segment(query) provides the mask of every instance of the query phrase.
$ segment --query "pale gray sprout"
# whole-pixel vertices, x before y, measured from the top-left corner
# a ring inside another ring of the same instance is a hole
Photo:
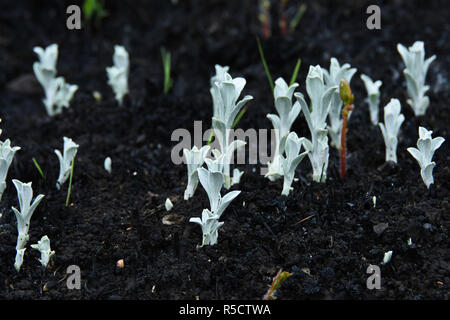
[[[362,73],[361,78],[365,85],[368,96],[365,101],[368,103],[369,107],[370,118],[373,125],[378,125],[379,117],[380,90],[379,89],[382,84],[382,81],[378,80],[374,82],[371,78]]]
[[[304,138],[299,138],[295,132],[291,132],[286,139],[285,148],[286,157],[281,156],[281,165],[283,172],[284,177],[282,195],[288,196],[290,191],[294,189],[291,186],[295,175],[295,171],[297,167],[303,159],[310,151],[306,151],[300,154],[299,155]]]
[[[11,143],[9,139],[8,139],[4,141],[5,142],[0,141],[0,201],[2,198],[2,196],[6,188],[6,178],[11,164],[14,156],[17,151],[20,150],[20,147],[11,147]]]
[[[73,164],[73,161],[76,155],[79,145],[75,143],[72,139],[63,136],[64,143],[63,154],[58,150],[53,150],[57,156],[59,160],[60,167],[59,176],[56,185],[58,191],[65,182],[66,182],[70,175]]]
[[[208,209],[204,209],[202,213],[202,218],[195,217],[190,219],[189,221],[200,225],[202,229],[203,236],[202,237],[202,244],[197,247],[201,248],[205,245],[213,245],[217,244],[218,238],[218,230],[225,222],[218,222],[218,216],[214,214]]]
[[[331,106],[339,99],[339,94],[336,85],[327,89],[324,83],[322,67],[318,66],[310,66],[309,72],[306,81],[307,92],[311,102],[311,111],[302,94],[298,92],[294,94],[300,104],[302,110],[309,129],[311,134],[311,140],[303,139],[302,143],[306,151],[309,151],[308,155],[313,171],[313,180],[317,182],[325,182],[327,177],[328,160],[329,156],[329,150],[326,123],[326,119]]]
[[[108,79],[108,83],[111,87],[115,94],[115,98],[121,106],[123,102],[123,98],[128,92],[128,88],[129,64],[129,54],[123,46],[115,45],[113,59],[114,65],[106,68]]]
[[[110,175],[112,172],[112,161],[110,157],[106,157],[108,158],[105,158],[104,163],[104,168]]]
[[[201,184],[207,193],[210,204],[211,212],[216,215],[220,218],[220,217],[231,202],[235,198],[239,195],[241,191],[232,191],[228,193],[222,197],[220,192],[223,185],[223,173],[214,171],[212,172],[204,168],[198,168],[198,176]]]
[[[187,200],[194,195],[196,189],[198,184],[198,176],[197,169],[202,166],[206,158],[206,156],[210,148],[209,146],[204,146],[199,150],[195,145],[191,150],[183,149],[183,153],[186,160],[187,169],[188,177],[188,181],[186,189],[184,193],[184,199]]]
[[[391,161],[397,163],[397,156],[398,134],[401,126],[404,120],[404,115],[400,113],[401,111],[401,105],[398,99],[393,98],[384,108],[384,123],[380,123],[378,124],[381,130],[384,140],[386,148],[385,157],[386,162]]]
[[[47,268],[47,266],[52,257],[55,255],[55,251],[52,251],[50,245],[50,239],[45,235],[39,240],[37,244],[32,244],[31,247],[39,251],[41,255],[41,257],[39,261],[44,268]]]
[[[411,147],[406,150],[415,158],[419,165],[421,169],[421,176],[423,181],[428,188],[434,183],[433,170],[436,164],[432,159],[435,151],[440,147],[445,140],[443,137],[432,138],[432,132],[423,127],[419,127],[419,138],[417,142],[417,148]]]
[[[406,67],[403,71],[407,84],[407,90],[409,98],[407,102],[411,107],[413,109],[416,116],[424,115],[430,103],[428,96],[424,94],[429,90],[429,86],[425,84],[426,75],[430,64],[435,60],[436,56],[434,55],[425,60],[425,54],[424,43],[421,41],[416,41],[412,46],[407,49],[401,44],[397,44],[397,49],[401,56]]]
[[[23,183],[18,180],[14,179],[13,182],[16,188],[19,202],[20,211],[13,207],[11,208],[15,214],[17,221],[18,235],[16,247],[16,257],[14,266],[17,271],[19,271],[23,261],[23,257],[29,237],[28,231],[29,231],[31,217],[39,203],[43,199],[44,195],[41,194],[37,196],[35,200],[31,203],[33,196],[32,183]]]
[[[213,86],[211,93],[213,98],[214,112],[214,116],[212,120],[212,128],[213,126],[215,136],[220,146],[220,150],[224,157],[224,164],[223,168],[224,184],[225,188],[229,189],[232,184],[232,179],[230,175],[230,163],[235,150],[247,144],[243,141],[239,140],[230,141],[230,132],[237,115],[247,102],[254,98],[248,95],[238,102],[238,99],[246,83],[244,78],[233,78],[226,72],[223,77],[224,81],[216,81]]]
[[[283,175],[283,171],[281,167],[281,157],[284,151],[284,145],[293,123],[299,115],[301,108],[299,102],[292,103],[292,97],[297,86],[298,88],[298,83],[294,83],[290,87],[282,78],[278,78],[275,82],[274,93],[274,102],[278,115],[268,113],[267,118],[271,121],[275,131],[276,144],[273,159],[268,162],[268,171],[265,177],[269,178],[269,180],[273,181],[279,178]]]
[[[48,115],[53,116],[62,112],[63,108],[68,108],[71,100],[78,89],[78,85],[71,85],[65,82],[64,77],[56,77],[57,72],[56,67],[58,55],[58,44],[52,44],[46,48],[36,47],[33,48],[34,52],[38,55],[39,61],[33,64],[33,69],[36,77],[44,89],[45,97],[43,100]]]
[[[322,68],[325,85],[327,90],[328,88],[335,87],[338,94],[339,92],[339,86],[342,79],[346,79],[350,83],[353,76],[357,70],[356,68],[351,68],[350,64],[347,63],[341,66],[336,58],[332,57],[330,63],[330,67],[329,71],[323,68]],[[332,103],[329,110],[328,116],[330,123],[328,127],[328,134],[330,135],[331,141],[330,145],[340,150],[341,142],[341,135],[343,119],[341,114],[343,105],[339,95],[339,94],[333,96]],[[350,119],[352,111],[350,111],[347,118]]]

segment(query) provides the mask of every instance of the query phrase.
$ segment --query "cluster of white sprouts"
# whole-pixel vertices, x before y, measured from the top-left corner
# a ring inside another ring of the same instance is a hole
[[[319,66],[310,66],[306,81],[306,88],[309,104],[303,94],[295,91],[299,83],[287,84],[283,78],[276,79],[273,92],[276,114],[268,114],[267,118],[271,121],[275,134],[275,148],[265,176],[272,182],[283,177],[282,195],[288,195],[293,189],[292,185],[297,167],[305,156],[309,158],[312,170],[312,181],[326,183],[329,155],[329,145],[341,151],[341,138],[343,126],[343,104],[338,87],[342,80],[350,82],[357,70],[346,63],[341,66],[336,58],[331,58],[329,71]],[[211,93],[213,101],[213,111],[212,126],[221,150],[194,146],[191,150],[183,149],[188,171],[188,183],[183,197],[187,200],[193,196],[199,180],[209,196],[212,210],[204,209],[201,218],[193,218],[189,221],[201,224],[203,235],[202,246],[207,244],[212,245],[217,242],[218,230],[223,223],[218,221],[223,210],[217,215],[217,205],[213,206],[221,197],[220,192],[222,185],[227,189],[234,184],[239,183],[235,176],[239,177],[243,174],[237,169],[231,178],[229,165],[235,150],[245,145],[244,140],[229,141],[228,134],[239,112],[246,103],[251,100],[251,96],[246,96],[237,103],[240,94],[245,85],[245,78],[232,78],[228,72],[230,67],[215,65],[216,74],[211,78]],[[384,123],[379,122],[380,88],[382,84],[381,80],[374,81],[363,73],[360,77],[364,84],[367,92],[367,101],[371,123],[380,128],[385,144],[385,161],[397,163],[397,154],[398,138],[401,126],[405,119],[401,111],[400,101],[393,97],[384,108]],[[407,102],[413,109],[416,115],[423,115],[429,105],[429,99],[424,95],[428,88],[424,83],[429,64],[434,60],[435,56],[425,60],[424,46],[422,42],[417,42],[407,50],[399,44],[398,49],[406,65],[404,72],[407,82],[409,98]],[[431,139],[431,132],[421,127],[419,131],[418,148],[407,148],[420,165],[422,178],[428,189],[433,180],[432,171],[436,163],[431,161],[434,152],[445,140],[441,137]],[[302,112],[309,129],[310,138],[302,137],[291,131],[292,125]],[[232,192],[223,197],[231,200],[238,195]],[[209,153],[213,155],[213,159],[208,158]],[[208,169],[202,168],[206,162]],[[348,118],[352,115],[349,110]]]
[[[329,71],[319,65],[310,66],[306,80],[307,100],[301,92],[295,92],[299,83],[288,84],[282,77],[275,81],[273,95],[276,114],[267,114],[275,132],[275,148],[265,176],[271,181],[283,178],[282,195],[288,196],[293,189],[292,184],[295,179],[296,169],[302,160],[308,155],[312,170],[312,180],[319,183],[326,183],[329,155],[329,145],[340,150],[343,125],[343,103],[339,93],[339,85],[343,79],[349,83],[357,70],[346,63],[341,66],[336,58],[331,58]],[[194,217],[189,221],[201,225],[203,235],[200,247],[218,243],[218,230],[224,223],[220,219],[225,210],[241,191],[235,190],[222,195],[222,188],[228,189],[240,183],[243,172],[236,168],[231,171],[231,164],[236,150],[245,146],[245,141],[230,139],[230,133],[237,121],[239,114],[253,96],[247,95],[239,99],[247,81],[241,77],[233,78],[229,73],[229,66],[215,65],[215,75],[209,80],[213,107],[212,126],[216,148],[211,145],[197,146],[183,150],[188,176],[184,197],[185,201],[194,196],[199,181],[208,196],[210,208],[204,208],[200,217]],[[63,108],[67,108],[79,86],[66,83],[64,77],[56,77],[57,71],[58,45],[54,44],[44,49],[39,47],[33,48],[40,60],[33,65],[34,73],[44,89],[45,95],[43,102],[50,117],[62,112]],[[397,162],[397,150],[399,133],[405,118],[401,111],[400,100],[393,98],[384,108],[384,123],[379,122],[380,88],[382,84],[381,80],[374,81],[364,73],[360,77],[366,88],[371,123],[380,128],[386,146],[385,161]],[[425,83],[427,71],[435,56],[425,59],[424,42],[417,42],[407,49],[400,43],[397,48],[406,66],[403,72],[406,78],[408,101],[416,116],[424,115],[431,102],[425,94],[429,88]],[[26,183],[13,179],[19,202],[19,209],[12,207],[17,220],[18,233],[14,266],[18,272],[22,265],[29,235],[31,217],[44,196],[40,194],[33,200],[32,182]],[[406,149],[419,163],[421,176],[428,189],[434,181],[432,172],[436,164],[432,160],[434,153],[444,141],[442,137],[432,138],[432,132],[420,126],[417,148],[411,147]],[[114,65],[106,69],[109,84],[115,93],[115,98],[121,106],[124,96],[128,93],[129,55],[123,46],[115,46],[113,59]],[[79,146],[72,139],[64,137],[63,152],[55,150],[60,166],[56,187],[58,191],[73,172],[74,162]],[[0,142],[0,201],[6,186],[6,178],[15,154],[21,147],[12,147],[8,139]],[[50,239],[45,235],[31,247],[41,252],[40,262],[45,268],[56,253],[50,249]],[[300,137],[291,128],[301,113],[309,129],[309,137]],[[104,168],[111,175],[111,157],[105,157]],[[174,207],[169,197],[164,204],[169,212]]]

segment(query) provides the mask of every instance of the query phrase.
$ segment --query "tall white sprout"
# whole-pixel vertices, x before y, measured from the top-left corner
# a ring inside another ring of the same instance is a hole
[[[306,151],[309,151],[308,155],[313,171],[313,180],[317,182],[325,182],[327,177],[328,160],[329,156],[329,151],[326,120],[330,107],[340,99],[338,90],[335,90],[339,87],[334,86],[327,89],[324,83],[324,78],[322,68],[319,65],[310,67],[306,81],[306,89],[311,102],[311,111],[302,94],[298,92],[294,94],[300,104],[309,128],[311,135],[311,140],[303,139],[302,143]]]
[[[272,114],[268,114],[267,117],[272,123],[275,130],[276,145],[272,161],[268,163],[268,171],[265,176],[269,178],[269,180],[273,181],[283,176],[283,171],[281,165],[281,158],[284,152],[285,142],[293,123],[298,116],[301,110],[300,104],[296,102],[292,105],[292,97],[295,90],[299,83],[295,83],[290,86],[281,78],[279,78],[275,81],[274,94],[274,102],[278,115]]]
[[[220,171],[211,171],[204,168],[199,168],[198,171],[199,180],[206,192],[210,203],[210,209],[204,209],[202,213],[202,218],[191,218],[190,222],[199,224],[202,228],[203,236],[201,247],[205,245],[213,245],[217,243],[218,235],[218,230],[223,224],[223,222],[219,222],[220,217],[231,202],[234,199],[240,194],[240,191],[231,191],[222,197],[220,192],[224,182],[223,175]],[[210,166],[214,166],[215,169],[221,169],[220,164],[220,160],[217,161],[217,168],[212,161],[208,161]],[[213,167],[208,167],[212,169]]]
[[[26,249],[26,245],[29,239],[28,231],[29,231],[31,217],[39,203],[43,199],[44,195],[41,194],[37,196],[35,200],[31,203],[33,196],[32,183],[22,183],[21,181],[14,179],[13,182],[16,188],[19,202],[20,211],[13,207],[11,208],[15,214],[17,221],[18,235],[16,247],[16,255],[14,267],[18,272],[23,262],[24,253]]]
[[[0,201],[2,198],[2,196],[6,188],[6,178],[15,153],[16,152],[21,149],[19,148],[21,147],[11,147],[11,143],[9,139],[8,139],[4,141],[5,142],[0,141]],[[1,134],[1,129],[0,132]]]
[[[121,106],[123,102],[123,98],[128,92],[128,87],[129,65],[129,54],[123,46],[115,45],[114,50],[113,61],[114,65],[106,68],[108,79],[108,83],[111,87],[115,94],[115,98]]]
[[[411,147],[406,150],[417,160],[417,161],[421,169],[421,176],[423,181],[428,188],[434,183],[433,174],[433,170],[436,164],[432,159],[435,151],[440,147],[445,140],[443,137],[432,138],[432,132],[423,127],[419,127],[419,138],[417,142],[417,148]]]
[[[407,49],[401,44],[397,44],[397,49],[401,56],[406,67],[403,71],[407,82],[407,90],[409,98],[407,102],[412,108],[416,116],[424,115],[430,103],[429,98],[424,94],[428,91],[429,86],[425,84],[426,76],[430,63],[435,60],[436,56],[434,55],[425,60],[425,54],[424,43],[421,41],[416,41],[412,46]]]
[[[300,154],[302,142],[305,138],[299,138],[295,132],[291,132],[287,137],[285,144],[285,149],[286,157],[281,156],[281,161],[280,159],[283,175],[284,177],[282,195],[288,196],[293,187],[291,187],[294,177],[296,168],[308,153],[308,150]]]
[[[183,149],[183,153],[186,160],[187,169],[188,177],[188,181],[187,186],[184,193],[184,199],[187,200],[194,195],[196,189],[198,184],[198,176],[197,169],[201,167],[205,160],[207,154],[209,150],[209,146],[204,146],[199,150],[195,145],[191,150]]]
[[[54,150],[59,160],[60,166],[59,176],[56,185],[58,191],[65,182],[66,182],[70,175],[72,168],[74,159],[76,155],[79,145],[75,143],[72,139],[63,136],[64,143],[63,154],[58,150]]]
[[[347,63],[341,66],[340,65],[337,59],[333,57],[330,61],[330,67],[329,71],[323,68],[322,67],[324,81],[327,89],[335,86],[339,91],[340,80],[345,79],[350,83],[353,76],[357,70],[356,68],[351,68],[349,63]],[[328,127],[328,132],[330,136],[331,140],[330,145],[340,150],[341,142],[341,135],[343,119],[341,114],[343,105],[342,101],[339,99],[339,95],[337,95],[330,108],[328,116],[329,118],[330,124]],[[352,112],[350,110],[348,117],[349,119]]]
[[[365,101],[368,103],[369,107],[370,118],[373,125],[378,125],[379,119],[379,110],[380,96],[380,92],[379,88],[382,86],[382,81],[378,80],[374,82],[371,78],[362,73],[361,78],[364,83],[368,96]]]
[[[213,86],[211,92],[213,98],[214,114],[212,121],[212,125],[215,136],[220,146],[220,150],[224,157],[223,170],[224,186],[228,189],[234,184],[230,175],[230,164],[235,150],[247,144],[243,141],[239,140],[230,141],[230,132],[237,115],[247,102],[253,99],[253,97],[248,95],[238,102],[238,99],[246,83],[246,79],[239,77],[233,79],[227,72],[220,76],[224,79],[221,81],[215,81]]]
[[[39,61],[33,64],[33,69],[36,77],[44,89],[45,97],[43,100],[47,112],[50,117],[61,113],[64,107],[68,108],[71,100],[78,89],[78,85],[71,85],[65,82],[64,77],[56,77],[57,72],[56,67],[58,55],[58,44],[53,44],[44,49],[40,47],[34,47],[33,51],[38,55]]]
[[[386,162],[391,161],[397,163],[397,156],[398,134],[401,126],[404,120],[404,115],[400,113],[401,111],[401,105],[398,99],[391,99],[389,103],[384,107],[384,124],[382,123],[378,124],[382,132],[386,148],[385,157]]]

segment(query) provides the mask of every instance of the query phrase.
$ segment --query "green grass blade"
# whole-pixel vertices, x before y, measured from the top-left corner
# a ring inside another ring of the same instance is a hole
[[[70,198],[71,193],[72,183],[74,168],[74,163],[75,157],[72,161],[71,174],[70,172],[69,185],[67,194],[66,203],[66,207],[69,206]]]
[[[248,107],[246,105],[240,112],[236,118],[235,119],[232,125],[232,129],[235,128],[235,127],[243,116],[247,110]]]
[[[43,172],[36,159],[33,156],[32,160],[36,168],[40,174],[43,179],[45,179],[45,176]]]
[[[274,84],[268,67],[263,51],[260,41],[258,37],[256,37],[257,44],[259,53],[265,70],[266,75],[268,79],[272,92],[274,91]]]
[[[300,22],[303,16],[307,9],[307,5],[305,4],[301,4],[296,14],[290,23],[290,30],[291,32],[295,31],[296,28]]]
[[[170,90],[172,86],[172,81],[170,77],[171,67],[171,55],[165,48],[161,48],[161,54],[163,66],[164,76],[164,94],[167,94]]]
[[[301,59],[299,58],[296,65],[290,81],[290,86],[294,84],[295,83],[298,76],[298,74],[300,67],[301,63]]]

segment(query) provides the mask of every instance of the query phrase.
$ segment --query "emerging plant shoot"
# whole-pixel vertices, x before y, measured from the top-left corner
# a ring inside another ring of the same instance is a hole
[[[268,163],[268,171],[265,176],[269,178],[269,180],[273,181],[279,178],[283,175],[283,171],[281,167],[281,157],[284,152],[285,142],[293,123],[298,116],[301,110],[299,102],[292,103],[292,97],[296,87],[298,87],[298,82],[288,87],[287,83],[282,78],[278,78],[275,82],[274,93],[274,102],[278,115],[272,114],[268,114],[267,117],[272,123],[275,130],[275,135],[276,143],[274,155],[272,161]]]
[[[17,221],[18,235],[16,247],[16,255],[14,267],[18,272],[23,262],[24,253],[26,249],[26,245],[29,239],[28,231],[29,231],[31,217],[39,203],[43,199],[44,195],[41,194],[36,197],[32,204],[31,203],[33,196],[32,183],[23,183],[18,180],[14,179],[12,181],[16,188],[19,202],[20,211],[13,207],[11,208],[15,214]]]
[[[39,261],[44,268],[47,268],[47,266],[51,258],[55,255],[55,251],[52,251],[50,245],[50,239],[45,235],[39,240],[37,244],[32,244],[31,247],[39,251],[41,255],[41,257]]]
[[[208,209],[204,209],[202,213],[202,219],[196,217],[190,218],[190,222],[199,224],[201,226],[203,235],[202,238],[202,244],[197,247],[201,248],[205,245],[215,245],[218,240],[218,230],[225,222],[218,222],[218,217],[212,213]]]
[[[204,209],[202,213],[202,219],[198,218],[191,218],[189,222],[197,223],[202,227],[203,235],[203,239],[201,247],[205,245],[213,245],[217,243],[218,233],[218,228],[223,225],[223,222],[219,222],[220,217],[231,202],[235,198],[240,194],[240,191],[232,191],[228,193],[223,197],[221,196],[220,191],[224,183],[223,174],[218,171],[210,171],[203,168],[198,168],[198,175],[200,182],[205,190],[209,199],[211,210]],[[210,161],[210,165],[214,165],[214,163]]]
[[[380,123],[378,124],[382,132],[386,148],[385,161],[392,161],[397,163],[397,154],[398,134],[401,126],[404,120],[404,115],[400,113],[401,109],[400,103],[398,99],[392,99],[384,108],[384,124]]]
[[[313,171],[313,180],[317,182],[326,182],[329,153],[326,119],[331,106],[339,101],[339,93],[336,85],[327,89],[324,82],[323,70],[318,64],[317,66],[310,66],[309,72],[306,81],[306,89],[311,102],[311,111],[302,94],[298,92],[294,94],[300,104],[309,128],[311,135],[311,140],[303,139],[302,143],[306,151],[309,151],[308,156],[310,160]]]
[[[429,190],[430,185],[434,183],[433,174],[433,170],[436,164],[432,159],[435,151],[440,147],[445,140],[443,137],[432,138],[432,132],[423,127],[419,127],[419,138],[417,142],[417,148],[411,147],[406,150],[417,160],[417,161],[421,169],[421,176],[423,181]]]
[[[210,147],[208,146],[204,146],[199,150],[195,145],[191,150],[183,149],[183,153],[186,160],[187,169],[188,173],[188,181],[186,189],[184,193],[184,199],[187,200],[194,195],[196,189],[198,184],[198,176],[197,169],[201,167],[205,161],[205,159]]]
[[[11,143],[9,139],[8,139],[4,141],[5,142],[0,141],[0,201],[2,198],[3,192],[5,191],[6,187],[6,178],[15,153],[16,152],[21,149],[19,148],[21,147],[11,147]]]
[[[119,105],[122,105],[123,101],[123,97],[128,93],[128,87],[129,65],[129,54],[123,46],[115,45],[113,59],[114,65],[106,68],[108,79],[108,83],[114,91],[116,100],[119,102]]]
[[[379,111],[380,93],[379,89],[382,84],[382,81],[378,80],[374,82],[371,78],[362,73],[361,78],[365,85],[368,96],[365,101],[368,103],[369,107],[370,118],[373,125],[378,125],[379,117]]]
[[[346,172],[346,138],[348,130],[348,118],[350,113],[354,108],[353,104],[354,98],[349,84],[345,78],[341,80],[340,87],[340,96],[344,106],[341,113],[343,119],[341,132],[340,155],[340,173],[341,179],[344,179]]]
[[[428,96],[424,96],[430,87],[425,84],[426,75],[430,64],[435,60],[436,56],[434,55],[425,60],[425,54],[424,43],[421,41],[416,41],[412,46],[407,49],[401,44],[397,44],[397,49],[401,56],[406,67],[403,71],[407,82],[407,90],[409,98],[407,102],[412,108],[416,116],[424,115],[430,103]]]
[[[57,73],[56,66],[58,55],[58,44],[53,44],[44,49],[40,47],[34,47],[34,51],[38,56],[40,61],[33,64],[33,69],[36,77],[42,86],[45,92],[45,98],[43,101],[49,116],[53,116],[62,112],[63,107],[68,108],[71,100],[78,89],[78,85],[71,85],[65,82],[64,77],[59,77],[55,78]]]
[[[232,191],[228,193],[222,197],[220,193],[221,189],[223,185],[223,175],[221,172],[213,171],[206,170],[205,168],[198,168],[198,176],[201,184],[207,193],[210,204],[210,211],[214,214],[218,216],[219,218],[234,198],[235,198],[239,195],[241,191]]]
[[[285,149],[286,157],[281,156],[281,162],[282,172],[284,177],[282,195],[288,196],[290,191],[294,189],[291,187],[294,177],[296,168],[300,163],[309,151],[306,151],[300,154],[302,142],[305,138],[299,138],[295,132],[291,132],[287,137],[285,144]]]
[[[54,150],[59,160],[60,166],[60,170],[58,179],[56,185],[57,189],[59,190],[69,177],[72,169],[74,159],[76,155],[79,145],[75,143],[72,139],[63,136],[64,143],[63,154],[58,150]]]
[[[327,89],[334,87],[338,88],[342,79],[346,79],[350,83],[353,76],[357,70],[356,68],[350,68],[350,65],[347,63],[341,66],[336,58],[331,58],[330,67],[329,71],[323,68],[322,68],[324,80]],[[328,132],[330,136],[331,140],[330,145],[340,150],[341,144],[341,136],[342,124],[343,120],[341,116],[343,104],[337,95],[337,100],[333,101],[328,114],[330,124],[328,127]],[[349,112],[349,117],[350,119],[351,112]]]
[[[224,155],[223,170],[223,175],[225,188],[229,189],[233,183],[230,174],[230,164],[235,150],[245,145],[246,143],[240,140],[235,140],[230,143],[230,131],[232,128],[237,115],[247,102],[253,99],[253,97],[248,95],[238,102],[237,101],[246,83],[245,78],[237,78],[233,79],[228,73],[224,73],[224,81],[215,81],[212,92],[214,109],[215,115],[212,120],[212,125],[216,139],[217,139],[220,146],[220,152]]]

